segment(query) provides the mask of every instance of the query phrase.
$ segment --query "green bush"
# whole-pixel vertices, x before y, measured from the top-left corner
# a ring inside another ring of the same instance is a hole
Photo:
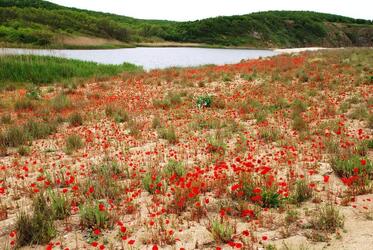
[[[213,102],[213,97],[211,96],[199,96],[196,103],[198,108],[206,108],[211,107],[211,106]]]

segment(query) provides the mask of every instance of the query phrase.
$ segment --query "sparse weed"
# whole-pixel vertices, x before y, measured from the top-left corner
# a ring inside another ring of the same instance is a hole
[[[185,175],[186,171],[182,162],[179,162],[174,160],[170,160],[166,166],[165,167],[164,172],[166,176],[171,176],[176,175],[179,177],[181,177]]]
[[[61,94],[58,95],[51,100],[51,105],[54,110],[58,112],[71,107],[72,105],[71,101],[67,95],[61,93]]]
[[[81,126],[83,123],[83,119],[81,115],[79,113],[75,112],[76,113],[71,114],[68,119],[71,126],[78,127],[76,126]]]
[[[344,218],[340,213],[338,209],[332,204],[326,204],[321,207],[319,207],[315,213],[313,219],[312,217],[311,223],[312,227],[317,230],[333,233],[339,228],[343,228],[344,222]]]
[[[301,204],[299,203],[309,200],[311,197],[312,199],[313,192],[312,188],[310,188],[308,183],[304,180],[300,180],[296,181],[293,187],[291,198],[291,201],[296,204]]]
[[[112,218],[107,210],[105,205],[104,202],[90,202],[90,203],[82,205],[80,208],[80,222],[81,226],[86,227],[84,228],[97,229],[101,228],[104,229],[109,228],[112,224]]]
[[[72,152],[77,150],[83,147],[84,145],[84,144],[80,136],[75,134],[67,137],[66,142],[66,150],[68,153],[72,153]]]
[[[169,143],[174,144],[178,142],[178,140],[174,127],[170,127],[166,128],[160,128],[158,131],[159,137],[168,141]]]
[[[32,244],[45,244],[49,242],[56,234],[56,229],[54,225],[53,216],[53,212],[46,200],[45,196],[43,194],[39,194],[33,201],[33,214],[31,215],[25,212],[21,212],[17,219],[16,225],[17,237],[17,246],[20,247]]]
[[[215,240],[218,242],[226,243],[230,241],[232,238],[235,231],[234,227],[227,221],[221,221],[218,219],[214,219],[211,223],[211,232]]]

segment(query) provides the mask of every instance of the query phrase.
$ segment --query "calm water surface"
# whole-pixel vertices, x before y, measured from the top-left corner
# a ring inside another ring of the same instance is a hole
[[[22,49],[1,49],[0,54],[26,54],[49,55],[68,58],[107,64],[121,64],[125,62],[143,66],[145,70],[155,69],[159,69],[176,66],[184,67],[191,66],[198,66],[208,64],[224,65],[225,64],[237,63],[244,59],[255,59],[261,57],[273,56],[279,53],[269,50],[228,49],[191,48],[127,48],[123,49],[101,50],[44,50]]]

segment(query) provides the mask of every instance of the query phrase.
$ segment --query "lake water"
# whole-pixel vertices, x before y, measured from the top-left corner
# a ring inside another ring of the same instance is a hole
[[[44,50],[22,49],[6,49],[0,49],[0,54],[25,54],[48,55],[88,61],[92,61],[105,64],[121,64],[125,62],[143,66],[143,68],[147,70],[154,69],[159,69],[176,66],[184,67],[191,66],[198,66],[208,64],[213,64],[220,65],[236,63],[240,62],[243,59],[255,59],[261,57],[275,56],[278,52],[267,50],[232,49],[189,48],[131,48],[119,49],[97,50]]]

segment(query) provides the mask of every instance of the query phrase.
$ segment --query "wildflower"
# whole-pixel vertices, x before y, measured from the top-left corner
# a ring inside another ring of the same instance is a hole
[[[251,196],[251,200],[255,202],[261,201],[262,199],[261,195],[257,195],[252,197]]]
[[[246,209],[248,210],[243,210],[241,214],[242,217],[248,217],[246,216],[254,217],[254,211],[252,210]]]
[[[324,183],[328,183],[329,179],[330,176],[325,175],[323,178],[324,178]]]
[[[99,211],[105,211],[105,205],[102,203],[100,203],[99,206]]]
[[[101,233],[100,229],[96,229],[93,231],[95,235],[99,235]]]
[[[265,167],[267,166],[263,167],[263,170],[259,173],[262,175],[264,175],[268,173],[271,169],[270,167]]]
[[[231,191],[233,192],[240,188],[242,186],[239,184],[235,184],[231,187]]]

